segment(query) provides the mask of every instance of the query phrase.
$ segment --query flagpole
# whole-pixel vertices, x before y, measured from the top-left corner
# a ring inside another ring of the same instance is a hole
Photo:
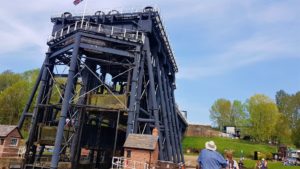
[[[84,27],[83,26],[83,23],[84,19],[87,6],[87,1],[89,0],[85,0],[85,4],[82,18],[81,23],[81,27],[80,28]]]

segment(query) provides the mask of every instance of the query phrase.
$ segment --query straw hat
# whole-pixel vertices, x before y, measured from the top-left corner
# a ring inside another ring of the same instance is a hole
[[[205,143],[205,148],[209,150],[216,151],[217,147],[214,142],[215,141],[209,141]]]

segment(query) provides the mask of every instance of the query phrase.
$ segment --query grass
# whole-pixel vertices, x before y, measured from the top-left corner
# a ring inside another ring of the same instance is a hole
[[[268,161],[268,168],[271,169],[300,169],[300,166],[285,166],[281,163],[283,162],[276,162]],[[244,167],[248,169],[254,169],[255,167],[256,162],[255,160],[251,160],[247,159],[248,160],[244,160]]]
[[[251,159],[253,159],[254,151],[258,151],[263,153],[265,154],[269,154],[277,152],[277,148],[275,146],[271,146],[266,144],[259,144],[247,141],[242,140],[225,138],[217,137],[214,138],[210,137],[185,137],[183,140],[182,144],[184,152],[188,155],[193,155],[197,156],[199,154],[193,153],[186,153],[187,148],[188,149],[194,149],[199,150],[204,148],[206,140],[207,141],[213,140],[216,143],[217,147],[217,151],[221,153],[222,154],[227,150],[233,150],[234,152],[234,157],[235,157],[237,161],[241,156],[241,150],[243,150],[243,154],[246,159],[244,161],[244,167],[248,169],[254,169],[255,167],[256,161]],[[285,166],[280,162],[274,162],[269,160],[268,163],[268,168],[271,169],[300,169],[300,166]]]
[[[277,152],[277,148],[274,146],[272,146],[264,144],[258,144],[251,142],[242,140],[226,138],[217,137],[213,138],[209,137],[184,137],[182,145],[183,145],[183,149],[186,154],[186,149],[195,149],[199,150],[204,148],[206,140],[207,141],[213,140],[216,143],[217,147],[217,151],[221,152],[219,153],[224,153],[226,149],[227,150],[232,150],[234,154],[234,157],[240,158],[242,155],[247,158],[253,158],[254,152],[254,151],[258,151],[264,154],[273,155],[270,153],[274,153]]]

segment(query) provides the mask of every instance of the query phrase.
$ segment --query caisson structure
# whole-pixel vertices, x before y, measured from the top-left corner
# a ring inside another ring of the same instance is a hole
[[[112,156],[123,156],[123,145],[128,134],[132,133],[141,134],[151,134],[153,128],[157,128],[159,132],[158,144],[159,148],[159,160],[182,164],[184,160],[180,142],[187,123],[175,104],[174,92],[175,88],[175,74],[178,70],[159,12],[150,7],[146,7],[142,11],[121,13],[114,10],[106,14],[98,10],[94,15],[76,16],[66,12],[59,17],[50,18],[54,25],[52,33],[47,43],[49,48],[36,83],[19,122],[19,128],[22,128],[25,117],[31,117],[31,126],[26,146],[25,161],[24,169],[37,168],[65,168],[80,169],[84,164],[90,168],[110,168]],[[49,152],[50,146],[54,146],[54,150]],[[33,108],[33,112],[28,112]]]

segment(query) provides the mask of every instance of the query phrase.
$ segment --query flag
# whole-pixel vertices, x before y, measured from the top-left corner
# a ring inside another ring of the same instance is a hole
[[[74,0],[73,3],[74,5],[78,5],[79,3],[83,1],[84,0]]]

